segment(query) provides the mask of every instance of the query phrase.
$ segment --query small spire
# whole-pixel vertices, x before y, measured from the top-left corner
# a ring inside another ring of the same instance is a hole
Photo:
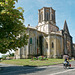
[[[63,31],[64,30],[67,28],[67,23],[65,19]]]
[[[65,21],[66,23],[66,20]]]
[[[66,31],[69,35],[69,32],[66,20],[65,20],[64,24],[64,28],[63,29],[65,33]]]

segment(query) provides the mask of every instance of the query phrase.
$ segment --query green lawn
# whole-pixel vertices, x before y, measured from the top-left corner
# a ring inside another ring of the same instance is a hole
[[[14,59],[12,60],[4,60],[0,62],[0,63],[11,64],[17,65],[28,66],[44,66],[47,65],[45,66],[50,65],[62,63],[65,61],[62,59],[54,59],[42,60],[43,61],[37,60],[33,61],[30,59]]]

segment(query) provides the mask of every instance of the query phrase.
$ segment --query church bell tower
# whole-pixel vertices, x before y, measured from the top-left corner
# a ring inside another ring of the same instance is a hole
[[[39,23],[46,22],[47,22],[47,21],[52,23],[55,24],[56,23],[55,20],[55,10],[52,9],[52,7],[43,7],[42,9],[38,10],[39,14],[38,15],[38,21]]]
[[[37,29],[40,31],[44,32],[48,34],[50,32],[55,32],[59,30],[59,29],[56,25],[55,14],[55,10],[51,8],[53,7],[43,7],[43,8],[38,10],[38,24]]]

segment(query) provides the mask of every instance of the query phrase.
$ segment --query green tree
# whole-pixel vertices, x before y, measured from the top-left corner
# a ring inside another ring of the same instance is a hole
[[[17,47],[20,48],[25,45],[27,44],[27,40],[28,36],[26,34],[26,29],[24,24],[23,26],[24,21],[23,14],[24,10],[20,7],[16,9],[15,10],[15,6],[14,6],[16,1],[18,0],[0,0],[0,52],[3,53],[7,53],[5,52],[9,51],[9,48],[11,50],[12,49],[16,50]]]
[[[14,53],[12,53],[8,56],[10,57],[14,57]]]

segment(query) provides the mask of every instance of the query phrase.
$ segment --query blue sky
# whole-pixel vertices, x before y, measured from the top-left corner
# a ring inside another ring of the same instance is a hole
[[[25,11],[24,12],[25,23],[24,21],[25,26],[27,26],[29,24],[34,27],[38,24],[38,9],[41,9],[43,7],[51,7],[56,10],[56,25],[61,29],[59,30],[63,29],[64,22],[66,19],[67,23],[68,26],[69,30],[69,31],[73,38],[73,42],[75,43],[75,0],[18,0],[18,3],[15,4],[16,8],[18,7],[22,7]]]

